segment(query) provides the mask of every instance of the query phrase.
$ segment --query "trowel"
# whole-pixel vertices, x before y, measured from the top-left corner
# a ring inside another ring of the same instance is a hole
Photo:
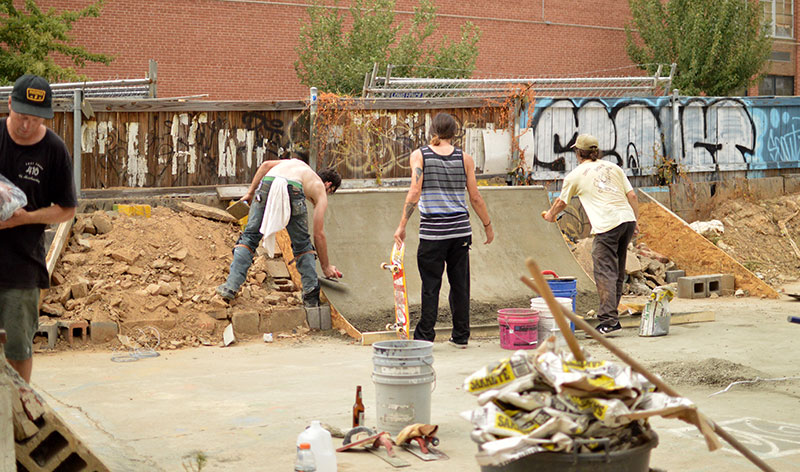
[[[396,468],[411,466],[410,463],[396,456],[396,452],[392,449],[392,443],[388,433],[386,432],[377,433],[369,428],[360,426],[352,429],[346,433],[343,442],[344,445],[336,450],[336,452],[342,452],[359,448],[365,449]]]

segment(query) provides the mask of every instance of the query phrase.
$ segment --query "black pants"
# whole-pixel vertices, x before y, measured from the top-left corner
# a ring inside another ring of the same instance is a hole
[[[625,269],[626,265],[627,247],[631,240],[636,226],[636,222],[625,222],[606,232],[597,234],[594,239],[592,253],[594,269],[594,277],[600,302],[598,318],[601,323],[613,324],[618,321],[618,306],[621,298],[623,284],[626,273]]]
[[[430,341],[434,341],[435,337],[434,329],[438,315],[439,296],[443,273],[446,265],[448,281],[450,285],[449,303],[453,322],[452,339],[458,343],[467,343],[470,335],[469,313],[470,291],[469,251],[472,238],[468,236],[459,238],[443,240],[420,240],[417,256],[417,261],[422,284],[421,317],[414,331],[414,339]]]

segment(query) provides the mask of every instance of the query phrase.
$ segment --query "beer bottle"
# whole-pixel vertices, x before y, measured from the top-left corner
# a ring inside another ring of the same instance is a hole
[[[364,425],[364,416],[365,408],[362,399],[362,387],[358,384],[356,391],[356,397],[355,402],[352,409],[353,417],[353,427],[362,426]]]

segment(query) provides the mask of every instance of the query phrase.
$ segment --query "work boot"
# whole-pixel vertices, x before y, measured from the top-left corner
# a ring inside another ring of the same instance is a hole
[[[216,293],[225,300],[230,301],[234,299],[236,295],[236,293],[228,288],[223,284],[216,288]]]
[[[303,302],[305,307],[318,307],[320,304],[320,287],[318,284],[314,289],[307,293],[303,293]]]

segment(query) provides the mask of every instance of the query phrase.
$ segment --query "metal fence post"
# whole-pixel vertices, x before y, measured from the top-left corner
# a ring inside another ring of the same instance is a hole
[[[680,138],[681,140],[680,131],[679,97],[678,93],[678,89],[673,89],[672,100],[672,154],[671,152],[673,161],[677,163],[679,160]]]
[[[73,174],[76,193],[79,198],[81,197],[81,182],[82,160],[82,145],[81,141],[82,135],[82,119],[81,112],[82,90],[76,89],[73,93]]]
[[[315,135],[315,125],[318,103],[317,104],[318,90],[316,87],[310,87],[310,108],[309,141],[309,166],[315,171],[317,171],[318,153],[317,138]]]
[[[148,80],[149,78],[150,82],[148,89],[148,98],[157,98],[157,62],[151,58],[149,61]]]

